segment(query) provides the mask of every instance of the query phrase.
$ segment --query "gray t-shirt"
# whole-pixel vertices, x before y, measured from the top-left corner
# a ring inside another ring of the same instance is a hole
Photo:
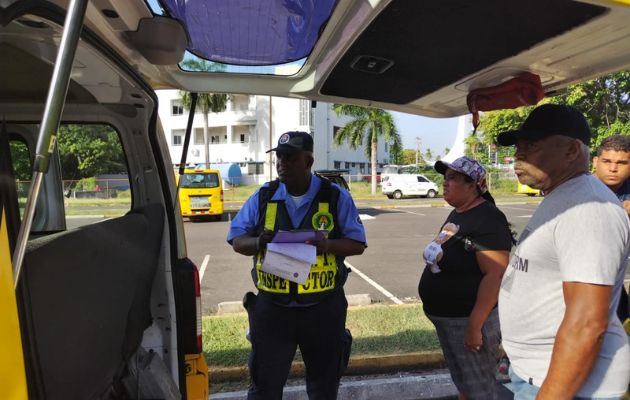
[[[521,378],[540,387],[547,374],[557,331],[563,319],[565,310],[562,282],[580,282],[613,286],[613,294],[609,308],[609,323],[598,358],[589,377],[577,395],[581,397],[605,397],[620,396],[625,393],[630,377],[630,349],[627,336],[616,314],[616,310],[625,273],[629,246],[629,226],[628,217],[613,192],[592,175],[581,175],[562,184],[544,198],[521,235],[502,282],[499,298],[499,313],[504,347],[510,359],[513,370]]]

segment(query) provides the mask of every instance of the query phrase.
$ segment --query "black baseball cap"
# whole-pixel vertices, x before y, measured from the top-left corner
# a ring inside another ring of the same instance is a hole
[[[279,138],[277,146],[267,151],[266,153],[273,151],[284,153],[295,153],[301,151],[306,151],[313,152],[313,139],[310,133],[298,131],[291,131],[283,133]]]
[[[498,135],[497,140],[498,144],[505,146],[510,146],[515,144],[519,139],[532,140],[536,140],[555,135],[561,135],[581,140],[584,144],[589,145],[592,134],[587,121],[581,112],[575,108],[567,105],[549,104],[545,104],[538,107],[531,112],[519,130],[503,132]]]

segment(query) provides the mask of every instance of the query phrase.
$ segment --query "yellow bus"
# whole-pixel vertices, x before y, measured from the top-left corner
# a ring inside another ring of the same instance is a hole
[[[207,169],[186,169],[182,177],[176,176],[179,187],[179,199],[181,214],[184,217],[188,217],[192,220],[206,218],[212,218],[215,220],[220,220],[223,213],[224,205],[224,196],[221,177],[219,170]]]
[[[529,196],[534,196],[541,195],[541,194],[540,190],[532,188],[526,185],[519,182],[517,188],[517,193],[523,194],[527,194]]]

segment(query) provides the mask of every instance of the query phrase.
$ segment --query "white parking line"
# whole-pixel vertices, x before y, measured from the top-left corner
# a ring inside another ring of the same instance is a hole
[[[352,271],[356,273],[367,282],[374,287],[384,295],[396,304],[405,304],[401,300],[394,296],[394,295],[378,284],[366,275],[353,266],[347,261],[344,261],[344,264],[348,267],[352,269]]]
[[[201,266],[199,274],[199,281],[201,282],[203,278],[204,273],[209,261],[210,255],[205,255],[205,256],[201,265]]]
[[[426,216],[425,214],[419,213],[414,212],[405,210],[400,210],[406,213],[408,213],[420,216]]]
[[[501,206],[498,207],[501,209],[507,209],[523,211],[532,211],[532,209],[523,208],[519,207]]]
[[[527,215],[515,216],[518,218],[531,218],[532,216],[532,214]]]

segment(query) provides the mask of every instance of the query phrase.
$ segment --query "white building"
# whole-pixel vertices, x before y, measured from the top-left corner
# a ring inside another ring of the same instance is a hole
[[[351,175],[370,174],[370,164],[363,147],[353,151],[346,145],[337,148],[332,141],[339,128],[350,120],[346,117],[339,117],[333,112],[330,104],[305,100],[263,96],[231,95],[225,112],[208,114],[209,156],[212,164],[239,163],[243,175],[242,184],[260,183],[276,177],[274,153],[267,154],[266,151],[275,146],[280,135],[286,131],[297,130],[309,132],[314,136],[314,170],[325,169],[349,169]],[[182,107],[179,91],[175,90],[158,90],[159,107],[158,111],[169,146],[171,157],[174,163],[180,163],[188,114]],[[205,163],[203,128],[203,116],[197,111],[193,122],[187,164]],[[389,145],[379,140],[377,159],[379,167],[389,162]],[[272,129],[270,133],[270,109]]]

